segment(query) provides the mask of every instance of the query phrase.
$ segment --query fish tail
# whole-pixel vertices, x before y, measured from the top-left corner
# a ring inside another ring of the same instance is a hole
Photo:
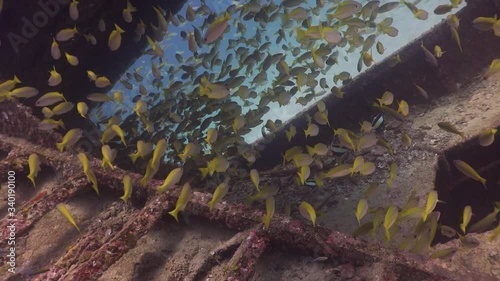
[[[171,215],[177,220],[175,221],[179,222],[178,219],[178,210],[177,208],[172,211],[171,211],[167,213]]]
[[[99,190],[97,184],[97,182],[95,182],[94,184],[93,182],[92,188],[94,189],[98,196],[99,194],[100,196]]]
[[[30,174],[26,177],[29,179],[30,179],[33,184],[34,187],[36,187],[34,175]]]
[[[14,80],[15,83],[21,83],[21,82],[17,76],[15,75],[13,80]]]
[[[131,158],[131,159],[134,164],[139,156],[139,153],[134,153],[132,154],[127,155]]]
[[[210,201],[208,205],[209,205],[209,207],[210,213],[215,205],[215,200],[211,200],[213,201]]]
[[[487,189],[486,184],[486,179],[482,178],[480,181],[483,185],[485,188],[486,189]]]
[[[56,143],[56,146],[59,151],[62,152],[64,151],[64,143],[62,142],[60,143]]]
[[[271,217],[267,215],[264,215],[261,219],[264,224],[266,229],[269,229],[270,221]]]
[[[128,199],[126,196],[126,195],[124,195],[119,198],[124,201],[126,204]]]
[[[141,180],[140,182],[141,186],[145,186],[146,185],[148,180],[149,180],[147,176],[145,175]]]
[[[183,153],[182,153],[178,155],[184,163],[186,160],[186,155]]]
[[[156,188],[157,192],[161,193],[165,191],[166,186],[157,186]]]

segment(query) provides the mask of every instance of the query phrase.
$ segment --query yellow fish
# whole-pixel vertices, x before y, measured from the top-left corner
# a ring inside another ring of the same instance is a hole
[[[274,197],[271,196],[266,199],[266,213],[261,219],[264,224],[266,229],[269,229],[270,221],[275,211],[275,201]]]
[[[30,98],[35,96],[38,95],[39,91],[35,88],[31,87],[20,87],[22,88],[17,88],[9,92],[9,96],[11,97],[18,98]]]
[[[132,185],[132,182],[130,176],[126,175],[125,175],[123,179],[124,189],[124,195],[121,197],[119,198],[122,199],[126,204],[131,196],[133,187]]]
[[[495,138],[495,134],[497,133],[497,129],[488,129],[480,134],[478,138],[479,144],[482,146],[488,146],[492,144],[494,142]]]
[[[14,76],[14,78],[10,80],[6,80],[6,81],[0,84],[0,93],[3,92],[7,92],[13,89],[16,85],[17,84],[21,83],[17,76]]]
[[[158,8],[153,7],[157,15],[158,21],[158,26],[162,32],[167,32],[168,30],[168,23],[163,14]]]
[[[63,138],[62,142],[58,143],[56,143],[56,146],[60,152],[63,152],[65,148],[71,147],[77,143],[78,141],[82,136],[82,130],[78,128],[75,128],[68,131]]]
[[[403,100],[402,100],[398,102],[398,108],[397,112],[404,116],[407,116],[409,113],[409,106],[407,102]]]
[[[311,136],[313,137],[318,135],[319,133],[319,128],[316,124],[310,123],[306,129],[304,131],[306,138],[309,136]]]
[[[111,83],[109,79],[108,78],[104,76],[101,76],[96,78],[95,83],[96,87],[100,88],[104,88],[111,85]]]
[[[239,130],[244,127],[244,126],[246,122],[244,117],[240,115],[241,116],[237,116],[233,121],[232,127],[235,133],[238,133],[238,129]]]
[[[61,30],[57,33],[55,38],[56,38],[57,41],[62,42],[70,40],[78,33],[76,26],[73,27],[75,28],[69,28]]]
[[[80,229],[76,223],[73,217],[70,213],[66,206],[63,204],[58,204],[57,203],[56,208],[71,224],[80,232],[81,232]]]
[[[250,177],[252,182],[255,186],[258,191],[260,191],[260,187],[259,186],[260,180],[258,172],[256,169],[252,169],[250,172]]]
[[[146,143],[140,139],[137,143],[137,152],[129,155],[129,156],[134,164],[138,157],[144,157],[148,154],[153,150],[152,144],[150,143]]]
[[[310,167],[306,165],[307,166],[302,166],[299,168],[299,172],[297,172],[298,177],[299,179],[299,183],[302,185],[304,185],[306,180],[309,178],[310,174]]]
[[[37,154],[32,154],[29,156],[29,160],[28,162],[30,170],[30,172],[28,176],[27,176],[32,182],[34,187],[36,187],[35,180],[35,179],[37,176],[39,171],[41,170],[40,165],[40,160]]]
[[[386,90],[380,99],[377,99],[381,105],[385,105],[387,106],[392,104],[394,99],[394,95],[391,92],[387,91]]]
[[[168,188],[170,188],[177,184],[178,184],[182,177],[183,173],[183,168],[175,168],[170,172],[164,181],[164,182],[161,186],[157,186],[156,188],[158,192],[163,192]]]
[[[353,1],[342,1],[338,6],[334,13],[328,16],[329,19],[345,19],[350,17],[356,13],[360,12],[362,10],[362,6],[359,2]]]
[[[84,173],[87,177],[87,179],[93,186],[93,188],[99,196],[99,193],[97,181],[95,174],[90,170],[90,165],[89,161],[87,157],[84,153],[79,153],[78,156],[79,159],[82,164]]]
[[[178,223],[178,212],[183,211],[189,202],[192,196],[192,192],[191,187],[189,183],[185,183],[182,189],[179,197],[177,201],[176,206],[174,210],[168,213],[169,214],[173,216],[176,220]]]
[[[132,13],[137,11],[137,9],[131,4],[129,0],[127,0],[127,6],[124,10],[123,8],[122,14],[124,21],[128,23],[131,23],[133,19],[132,17]]]
[[[73,66],[77,66],[79,63],[79,61],[77,57],[69,54],[70,53],[65,52],[65,56],[69,64]]]
[[[56,86],[60,84],[61,84],[62,80],[61,74],[58,73],[55,66],[52,68],[54,69],[49,71],[50,76],[48,82],[49,86],[55,87]]]
[[[388,186],[391,187],[392,187],[393,183],[397,170],[397,165],[396,163],[392,163],[390,166],[389,179],[387,181]]]
[[[453,163],[457,169],[465,175],[473,179],[482,183],[485,188],[486,188],[486,179],[482,178],[472,167],[465,162],[460,160],[453,160]]]
[[[215,20],[210,24],[204,37],[204,43],[209,44],[215,41],[223,35],[228,26],[228,23],[231,18],[230,14],[226,11],[224,15]]]
[[[61,50],[60,52],[59,46],[54,37],[51,46],[51,56],[52,56],[54,60],[56,60],[60,59],[61,55]]]
[[[114,149],[112,149],[108,146],[110,145],[103,145],[101,149],[101,150],[103,157],[101,165],[104,168],[106,165],[109,166],[113,171],[115,168],[112,162],[113,162],[116,156],[117,151]]]
[[[424,45],[422,40],[421,44],[421,47],[425,55],[426,59],[427,63],[428,62],[435,67],[438,67],[438,62],[436,58]]]
[[[112,31],[109,36],[108,41],[108,46],[111,51],[115,51],[121,46],[121,42],[122,38],[121,33],[122,33],[126,32],[116,24],[115,25],[115,30]]]
[[[191,157],[199,153],[200,149],[200,147],[195,143],[188,143],[181,154],[178,155],[184,163],[189,157]]]
[[[205,140],[208,144],[212,145],[217,139],[218,135],[217,130],[214,128],[209,128],[207,132],[207,136]]]
[[[389,207],[386,213],[383,225],[384,227],[386,237],[390,242],[391,236],[390,229],[394,224],[396,221],[398,217],[398,210],[396,207],[392,206],[390,207]]]
[[[164,154],[166,149],[167,149],[167,141],[164,139],[160,139],[157,143],[155,149],[153,153],[153,157],[151,160],[151,165],[157,169]]]
[[[426,206],[422,214],[422,219],[424,223],[427,219],[428,215],[432,213],[436,206],[438,201],[438,196],[437,192],[433,190],[428,195],[427,201],[426,202]]]
[[[460,223],[460,228],[465,235],[466,233],[466,229],[471,219],[472,215],[472,211],[471,206],[469,206],[469,205],[465,207],[463,213],[463,219],[461,225]]]
[[[316,218],[316,213],[312,205],[311,205],[307,202],[304,201],[300,203],[299,207],[299,211],[301,215],[305,218],[310,220],[313,224],[313,226],[315,226]]]
[[[368,203],[366,199],[360,199],[357,206],[355,215],[358,222],[359,226],[361,226],[360,222],[361,220],[366,214],[368,210]]]
[[[441,58],[444,53],[439,45],[436,45],[434,48],[434,53],[437,58]]]
[[[86,116],[84,115],[86,115],[88,111],[88,107],[86,103],[84,102],[78,102],[77,105],[77,110],[80,115],[84,118],[86,118]]]
[[[215,172],[222,173],[226,172],[230,165],[229,161],[224,157],[220,156],[217,156],[207,163],[207,167],[210,175],[213,175],[214,173]],[[199,153],[199,149],[198,151],[197,153]],[[199,148],[199,147],[197,148],[198,150]]]
[[[222,183],[217,186],[212,196],[212,198],[210,202],[208,203],[210,211],[212,211],[212,210],[215,205],[216,204],[222,200],[222,199],[227,193],[229,189],[229,178],[225,178],[227,179]]]
[[[111,126],[112,130],[119,136],[122,142],[125,146],[126,148],[127,146],[125,139],[125,136],[123,130],[117,125],[115,124]]]
[[[71,19],[75,21],[78,19],[79,15],[78,7],[77,6],[79,2],[76,0],[72,0],[69,7],[69,14]]]

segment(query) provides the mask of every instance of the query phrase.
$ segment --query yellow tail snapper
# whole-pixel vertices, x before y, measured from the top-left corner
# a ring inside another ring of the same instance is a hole
[[[13,89],[17,84],[21,83],[17,76],[13,76],[15,77],[11,80],[7,80],[4,82],[0,84],[0,93],[5,92],[7,92]]]
[[[210,211],[212,211],[213,207],[219,202],[220,202],[227,193],[229,189],[229,180],[227,177],[226,180],[222,183],[217,186],[212,196],[212,198],[210,202],[208,203]]]
[[[473,179],[482,183],[485,188],[486,188],[486,179],[482,178],[470,165],[465,162],[461,160],[453,160],[453,163],[456,168],[465,175],[472,179]]]
[[[20,87],[22,88],[17,88],[9,92],[8,91],[8,96],[15,98],[30,98],[35,96],[38,95],[39,91],[35,88],[31,87]]]
[[[110,86],[111,84],[110,80],[107,77],[103,76],[99,76],[101,77],[96,77],[95,82],[95,86],[99,88],[104,88]]]
[[[51,86],[55,86],[59,85],[62,81],[62,77],[56,70],[54,65],[53,70],[49,71],[50,76],[48,80],[48,85]]]
[[[179,183],[182,177],[183,173],[183,168],[175,168],[170,172],[164,181],[164,182],[161,186],[157,186],[156,189],[159,192],[163,192],[167,189],[170,188]]]
[[[125,146],[126,148],[127,146],[125,139],[125,136],[123,131],[118,125],[114,124],[111,127],[111,128],[120,138],[122,142]]]
[[[70,40],[78,33],[76,26],[73,27],[75,28],[69,28],[61,30],[57,33],[55,39],[60,42],[62,42]]]
[[[207,137],[206,135],[205,141],[210,145],[211,145],[217,140],[218,134],[216,129],[214,128],[209,128],[207,132]]]
[[[360,12],[362,10],[362,6],[359,2],[353,1],[344,1],[339,4],[337,8],[333,14],[329,14],[328,17],[330,20],[335,19],[345,19],[350,17],[356,13]]]
[[[72,0],[69,7],[69,14],[71,19],[75,21],[78,19],[79,15],[78,7],[77,6],[79,2],[76,0]]]
[[[89,161],[87,157],[84,153],[79,153],[78,156],[79,159],[82,164],[84,173],[87,177],[87,179],[93,186],[93,188],[98,195],[99,195],[99,193],[97,181],[95,174],[90,170],[90,165]]]
[[[129,155],[129,156],[134,164],[138,157],[144,158],[147,155],[153,151],[153,148],[151,143],[146,143],[140,139],[137,143],[137,152]]]
[[[40,170],[41,170],[40,165],[40,160],[37,154],[32,154],[29,156],[28,165],[29,163],[30,172],[28,176],[27,176],[31,181],[32,182],[34,187],[36,187],[35,180]]]
[[[60,52],[59,46],[55,39],[54,37],[51,46],[51,55],[54,60],[56,60],[60,59],[61,55],[61,50]]]
[[[70,54],[66,52],[65,51],[65,56],[69,64],[73,66],[77,66],[79,63],[79,61],[77,57]]]
[[[366,199],[362,199],[360,200],[359,201],[356,210],[355,215],[358,222],[359,226],[361,226],[360,222],[363,217],[365,216],[368,211],[368,203]]]
[[[305,165],[306,166],[302,166],[299,168],[299,172],[297,172],[298,180],[300,185],[304,185],[306,181],[309,177],[311,172],[309,166]]]
[[[266,199],[266,213],[261,219],[264,224],[266,229],[269,229],[270,221],[274,214],[275,210],[275,200],[273,196],[271,196]]]
[[[168,213],[169,214],[173,216],[176,220],[178,223],[178,214],[179,212],[184,210],[191,199],[192,195],[192,191],[191,187],[189,183],[185,183],[182,189],[179,197],[177,201],[176,206],[174,210]]]
[[[103,157],[101,165],[104,169],[106,166],[106,165],[112,169],[113,171],[115,168],[113,162],[116,156],[117,152],[117,150],[116,149],[112,149],[108,146],[110,145],[103,145],[101,149],[102,155]]]
[[[163,17],[163,12],[161,11],[157,8],[153,7],[157,15],[158,21],[158,26],[160,30],[164,33],[166,33],[168,30],[168,23],[164,16]],[[171,20],[173,17],[174,16],[171,16]],[[157,40],[160,41],[162,40]]]
[[[56,204],[56,208],[73,226],[80,232],[81,232],[80,229],[76,223],[73,217],[67,208],[64,204],[58,204],[57,206]]]
[[[312,222],[313,226],[315,226],[316,220],[316,213],[312,205],[311,205],[307,202],[304,201],[300,203],[299,207],[299,211],[302,216]]]
[[[397,208],[393,206],[389,207],[386,213],[385,218],[383,224],[385,232],[385,235],[388,241],[390,241],[392,235],[390,231],[391,227],[394,225],[398,217],[398,215],[399,213]]]
[[[56,143],[56,146],[60,152],[63,152],[65,148],[71,147],[75,145],[82,136],[82,130],[79,128],[75,128],[68,131],[63,138],[62,142],[58,143]]]
[[[479,144],[482,146],[488,146],[492,144],[495,140],[495,134],[497,133],[497,129],[488,129],[480,134],[478,138]]]
[[[131,179],[129,175],[125,175],[123,178],[124,190],[124,194],[120,199],[127,203],[129,198],[131,197],[133,188]]]
[[[259,185],[260,181],[259,175],[257,170],[256,169],[252,169],[250,172],[250,178],[255,187],[256,187],[257,191],[260,191]]]
[[[122,38],[121,33],[122,33],[126,32],[116,24],[115,25],[115,30],[112,31],[109,36],[108,41],[108,46],[111,51],[116,51],[121,45]]]
[[[123,9],[122,14],[124,21],[128,23],[131,23],[133,19],[132,17],[132,13],[137,11],[137,9],[131,4],[129,0],[127,0],[127,7]]]
[[[215,41],[221,37],[227,28],[228,27],[228,23],[231,18],[230,14],[226,11],[225,14],[217,19],[213,22],[210,24],[204,37],[204,43],[209,44]]]

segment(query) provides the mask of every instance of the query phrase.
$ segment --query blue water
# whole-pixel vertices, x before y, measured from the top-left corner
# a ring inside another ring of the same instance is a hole
[[[392,26],[398,29],[399,33],[397,37],[390,37],[386,35],[378,36],[376,42],[380,41],[385,47],[384,55],[379,55],[374,46],[371,52],[375,62],[393,54],[400,48],[425,32],[444,19],[446,15],[437,16],[432,12],[438,5],[450,3],[445,0],[429,0],[416,2],[418,8],[425,10],[429,13],[429,18],[424,21],[416,19],[411,12],[404,4],[391,11],[377,16],[376,23],[390,17],[394,20]],[[341,87],[341,80],[336,85],[333,81],[333,76],[343,71],[348,71],[352,78],[358,74],[357,65],[360,55],[361,47],[350,53],[347,52],[349,45],[343,48],[337,48],[333,51],[338,53],[337,59],[338,63],[317,77],[317,82],[325,76],[328,86],[325,90],[318,85],[314,90],[318,95],[305,106],[295,103],[297,99],[311,92],[304,86],[302,91],[293,96],[288,105],[280,107],[279,103],[273,102],[269,103],[270,111],[264,115],[261,126],[265,124],[268,119],[285,121],[295,116],[300,112],[315,104],[323,95],[330,92],[330,88],[334,86]],[[184,71],[180,71],[175,75],[173,80],[169,80],[167,70],[172,66],[177,67],[182,64],[193,65],[196,61],[188,47],[188,42],[180,37],[181,31],[192,32],[194,26],[198,27],[204,36],[206,30],[201,28],[206,16],[197,14],[194,22],[186,22],[177,27],[170,23],[168,33],[160,44],[165,51],[162,82],[165,88],[175,81],[187,82],[180,91],[190,95],[195,85],[190,81],[183,81],[180,77]],[[217,48],[219,52],[219,57],[223,62],[229,54],[233,53],[232,69],[239,66],[233,51],[237,48],[227,50],[229,39],[236,39],[241,36],[236,27],[236,23],[240,22],[246,25],[245,39],[254,38],[260,25],[253,20],[245,21],[239,18],[240,13],[233,14],[229,29],[216,44],[206,44],[197,49],[199,53],[210,52],[211,48]],[[290,28],[285,30],[287,42],[283,41],[279,44],[275,44],[277,30],[282,28],[281,17],[275,21],[267,24],[265,30],[261,28],[262,40],[261,44],[266,42],[265,35],[269,36],[271,44],[267,52],[262,54],[263,60],[268,53],[272,54],[281,53],[285,54],[287,63],[292,68],[295,57],[288,51],[282,49],[282,44],[287,44],[290,49],[300,46]],[[128,72],[133,73],[134,69],[141,68],[139,72],[144,78],[143,84],[150,93],[162,93],[163,91],[152,86],[153,76],[151,70],[151,55],[144,54],[130,68]],[[255,71],[242,83],[260,94],[267,90],[278,75],[278,71],[273,64],[266,73],[267,83],[263,85],[252,85],[251,81],[259,72],[258,68],[260,62],[255,65]],[[138,88],[140,84],[131,79],[128,81],[135,86],[133,90],[128,90],[118,82],[112,92],[118,90],[124,93],[126,102],[124,106],[127,115],[133,113],[134,103],[130,100],[139,94]],[[228,6],[232,4],[243,4],[247,1],[235,1],[222,0],[218,1],[205,1],[206,5],[219,16],[223,14]],[[317,25],[319,21],[326,21],[325,12],[334,5],[333,1],[325,1],[325,7],[321,9],[320,17],[313,15],[311,25]],[[231,98],[243,107],[242,114],[257,107],[259,97],[255,100],[251,100],[254,104],[250,106],[243,106],[243,101],[235,95],[236,89],[231,89]],[[261,127],[258,126],[245,136],[245,140],[250,143],[261,137]],[[221,71],[221,66],[215,66],[211,69],[206,69],[201,65],[197,70],[198,75],[205,71],[217,73]],[[201,6],[201,1],[188,1],[192,8],[196,10]],[[110,105],[106,105],[104,112],[111,115],[116,111]],[[301,4],[303,8],[316,7],[316,1],[308,1],[308,4]],[[314,62],[311,57],[307,62],[299,62],[298,65],[306,65]],[[177,14],[185,17],[187,5]],[[178,62],[175,54],[180,54],[185,62]],[[164,99],[162,94],[154,103],[162,102]],[[271,1],[260,1],[263,7]],[[244,67],[238,75],[245,75]],[[254,47],[249,46],[250,54],[254,51]],[[459,9],[453,9],[450,13],[456,13]],[[362,34],[365,38],[373,33]],[[155,59],[155,64],[160,65],[159,60]],[[299,56],[308,51],[303,49]],[[390,1],[380,1],[380,5]],[[219,81],[225,80],[230,76],[226,76]],[[299,27],[301,23],[297,23],[293,26]],[[427,46],[431,51],[434,46]],[[364,5],[367,1],[359,1]],[[124,75],[121,79],[128,80]],[[367,69],[364,65],[362,71]],[[190,97],[196,99],[196,95]],[[274,1],[279,5],[279,1]]]

